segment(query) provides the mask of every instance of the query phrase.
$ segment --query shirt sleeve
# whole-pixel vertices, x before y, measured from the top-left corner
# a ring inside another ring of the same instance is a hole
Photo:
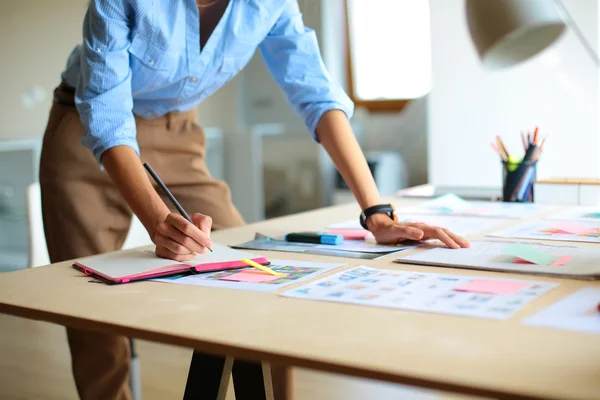
[[[92,0],[84,20],[83,31],[83,43],[81,47],[81,65],[75,97],[75,101],[84,130],[82,144],[91,150],[99,163],[102,155],[109,148],[120,145],[130,146],[139,154],[139,149],[136,139],[136,127],[133,112],[133,103],[131,85],[131,72],[129,63],[130,29],[128,23],[131,11],[128,0]]]
[[[344,92],[340,85],[333,82],[322,60],[315,32],[304,25],[297,0],[289,0],[284,10],[267,36],[260,45],[260,51],[267,67],[275,80],[285,93],[295,112],[305,123],[315,140],[319,140],[315,130],[324,112],[335,109],[343,111],[349,119],[353,116],[354,106],[348,95]]]

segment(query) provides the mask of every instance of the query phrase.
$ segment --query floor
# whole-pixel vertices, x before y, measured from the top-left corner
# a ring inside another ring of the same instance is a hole
[[[28,400],[32,399],[65,400],[77,398],[69,369],[69,359],[64,330],[61,326],[3,315],[0,316],[0,400]],[[294,400],[354,400],[365,399],[374,400],[411,399],[422,400],[467,398],[391,384],[353,378],[301,369],[295,369],[294,374]],[[165,400],[182,398],[191,352],[187,349],[141,341],[137,344],[141,362],[142,379],[144,400]],[[233,391],[229,390],[228,400],[234,400]]]

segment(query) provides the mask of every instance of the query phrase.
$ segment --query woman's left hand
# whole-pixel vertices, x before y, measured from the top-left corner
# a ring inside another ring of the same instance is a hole
[[[447,229],[428,225],[423,223],[413,222],[408,223],[404,222],[401,223],[393,221],[388,215],[382,214],[373,214],[367,221],[367,225],[379,244],[395,244],[407,240],[411,240],[418,241],[432,239],[437,239],[441,241],[449,247],[454,249],[461,248],[465,248],[470,246],[469,242],[465,239],[453,233]]]

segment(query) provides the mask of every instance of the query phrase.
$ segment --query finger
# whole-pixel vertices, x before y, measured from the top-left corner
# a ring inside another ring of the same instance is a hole
[[[471,246],[468,240],[456,234],[445,228],[444,229],[445,233],[453,239],[459,246],[463,248],[467,248]]]
[[[407,240],[405,239],[414,240],[422,240],[424,236],[424,231],[416,227],[404,224],[396,224],[393,228],[393,235],[396,240],[400,239]]]
[[[195,241],[202,246],[207,247],[211,247],[212,244],[210,238],[195,225],[186,220],[185,218],[178,214],[174,213],[170,213],[167,217],[165,221],[168,224],[178,229],[182,233]]]
[[[182,254],[191,252],[200,253],[206,253],[206,247],[198,243],[193,239],[191,237],[187,236],[176,228],[166,223],[159,226],[159,231],[160,235],[156,237],[156,242],[168,248],[175,253]],[[187,251],[178,248],[176,244],[186,249]]]
[[[428,226],[424,229],[425,235],[429,238],[433,238],[437,239],[441,241],[449,247],[455,249],[460,247],[442,228],[430,226]]]
[[[188,261],[193,259],[195,255],[191,253],[187,254],[177,254],[162,246],[157,246],[156,249],[155,254],[159,257],[173,260],[178,261]]]
[[[199,213],[194,213],[192,216],[192,220],[197,227],[209,237],[210,237],[210,233],[212,228],[212,218],[209,216],[204,215]]]

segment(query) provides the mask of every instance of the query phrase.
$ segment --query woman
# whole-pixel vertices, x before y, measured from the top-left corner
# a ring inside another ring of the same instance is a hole
[[[52,107],[44,140],[40,170],[45,231],[51,260],[56,262],[119,249],[125,238],[133,211],[138,216],[156,245],[157,256],[178,260],[189,260],[210,246],[210,230],[242,225],[243,220],[231,201],[228,186],[210,177],[204,159],[204,133],[195,121],[195,108],[201,101],[221,87],[242,69],[259,47],[268,68],[298,115],[303,119],[314,138],[324,146],[363,209],[362,221],[380,243],[437,238],[453,248],[469,246],[465,240],[446,230],[415,223],[396,223],[388,205],[383,205],[366,162],[349,125],[353,105],[342,89],[332,82],[323,65],[314,32],[304,27],[297,0],[92,0],[84,19],[83,42],[70,56]],[[67,329],[74,375],[80,396],[85,399],[121,399],[130,397],[127,385],[129,361],[128,340],[74,329]],[[141,160],[150,163],[186,210],[195,211],[192,225],[178,214],[170,212],[146,175]]]

